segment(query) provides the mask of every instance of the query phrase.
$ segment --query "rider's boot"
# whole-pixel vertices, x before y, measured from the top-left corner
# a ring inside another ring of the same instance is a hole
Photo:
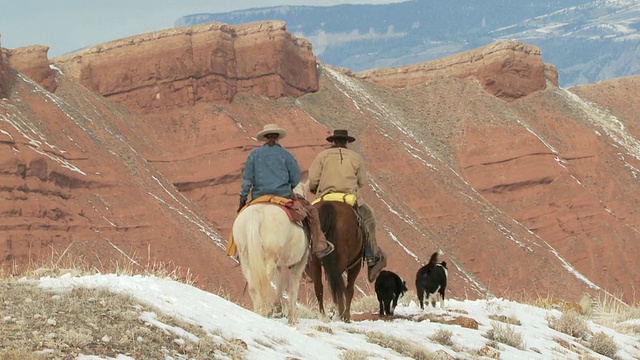
[[[386,267],[387,264],[386,255],[380,248],[378,254],[375,258],[367,258],[368,280],[371,283],[373,283],[382,270]]]
[[[318,213],[315,207],[311,206],[312,209],[309,209],[309,214],[308,218],[310,226],[312,242],[312,248],[317,258],[322,258],[327,255],[334,251],[334,244],[327,241],[325,236],[321,229]]]
[[[321,229],[318,211],[305,197],[296,197],[296,199],[304,208],[308,214],[306,218],[309,224],[311,235],[312,250],[319,259],[331,253],[334,249],[334,245],[326,240],[325,236]]]
[[[368,276],[369,282],[374,282],[378,275],[387,266],[386,254],[377,246],[375,224],[375,216],[371,207],[363,203],[358,208],[359,215],[361,216],[366,239],[365,248],[365,258],[367,262]]]

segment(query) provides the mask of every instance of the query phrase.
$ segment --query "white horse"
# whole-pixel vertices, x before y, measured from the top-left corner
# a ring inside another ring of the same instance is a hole
[[[286,212],[278,206],[267,203],[258,203],[250,206],[243,210],[234,221],[232,230],[234,241],[236,245],[243,274],[247,281],[249,291],[253,304],[255,312],[266,317],[282,309],[283,293],[283,284],[288,274],[288,323],[293,324],[297,321],[296,308],[300,283],[308,260],[309,250],[309,244],[303,228],[290,220]],[[275,281],[276,289],[276,297],[274,302],[270,300],[272,294],[271,281]],[[305,195],[301,184],[293,190],[298,194]]]

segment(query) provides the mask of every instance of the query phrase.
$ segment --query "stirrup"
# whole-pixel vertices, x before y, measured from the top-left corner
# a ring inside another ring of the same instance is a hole
[[[366,259],[367,265],[368,267],[372,267],[376,265],[384,256],[381,253],[380,255],[369,258]]]
[[[315,254],[317,258],[322,258],[334,251],[335,247],[332,243],[327,241],[327,243],[326,241],[327,246],[324,250],[316,252]]]

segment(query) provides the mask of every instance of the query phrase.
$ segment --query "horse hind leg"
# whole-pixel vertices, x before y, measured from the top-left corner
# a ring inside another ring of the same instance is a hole
[[[289,283],[288,290],[289,288],[288,311],[288,323],[292,325],[297,323],[297,303],[299,291],[300,284],[306,263],[305,261],[294,266],[291,270],[289,276]]]
[[[273,298],[274,293],[271,286],[271,282],[275,275],[277,271],[275,263],[267,263],[265,267],[264,272],[261,277],[260,285],[260,289],[262,296],[264,300],[264,307],[265,307],[263,315],[267,317],[273,316],[275,312],[275,305],[278,301],[278,294],[276,294],[276,299]]]
[[[248,289],[253,305],[253,309],[256,314],[264,315],[264,299],[261,293],[254,283],[251,277],[251,273],[246,271],[245,276],[247,279],[247,285]]]
[[[276,293],[275,300],[273,304],[274,313],[278,314],[282,314],[282,305],[284,297],[283,295],[284,291],[284,281],[285,283],[284,275],[282,267],[278,267],[274,274],[274,280],[276,287]]]
[[[347,284],[345,289],[344,300],[344,309],[342,313],[342,320],[347,323],[351,321],[350,318],[351,303],[354,295],[354,289],[356,280],[358,275],[360,271],[360,266],[355,266],[347,271]]]
[[[324,297],[324,292],[322,277],[322,270],[320,262],[316,257],[312,257],[309,268],[310,276],[313,282],[314,290],[318,304],[319,312],[324,315],[325,314],[324,303],[323,301]]]
[[[270,316],[272,312],[272,303],[270,300],[272,292],[271,287],[271,278],[275,267],[264,266],[266,267],[261,271],[257,270],[249,271],[246,274],[249,290],[254,306],[254,312],[266,317]]]

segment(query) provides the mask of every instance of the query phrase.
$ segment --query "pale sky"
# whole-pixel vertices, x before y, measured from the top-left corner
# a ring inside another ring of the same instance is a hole
[[[260,7],[287,5],[327,6],[342,4],[381,4],[399,2],[404,0],[262,0],[108,0],[104,1],[88,0],[0,0],[0,43],[2,47],[10,49],[32,45],[42,45],[50,47],[47,57],[51,58],[89,46],[134,35],[170,28],[174,26],[175,20],[181,16],[197,13],[218,13]]]

